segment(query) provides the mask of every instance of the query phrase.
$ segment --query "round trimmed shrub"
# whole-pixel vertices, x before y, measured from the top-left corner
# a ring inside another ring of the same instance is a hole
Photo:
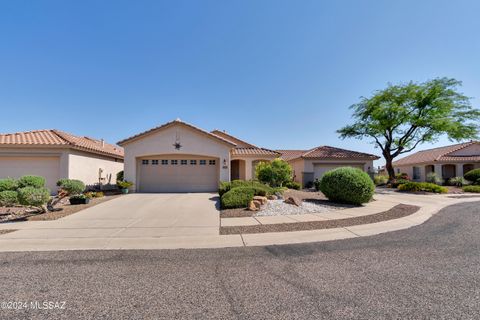
[[[26,175],[21,177],[18,181],[19,188],[30,187],[37,188],[41,188],[45,186],[45,178],[40,176],[30,175]]]
[[[231,183],[226,181],[221,181],[219,184],[218,192],[220,197],[231,189]]]
[[[285,187],[290,189],[299,190],[301,189],[301,184],[297,182],[293,181],[290,181],[285,183]]]
[[[255,189],[248,187],[236,187],[238,188],[233,188],[229,191],[224,194],[221,198],[221,202],[222,208],[226,209],[233,208],[240,208],[247,207],[249,203],[253,198],[255,194]]]
[[[27,206],[34,206],[38,207],[46,204],[50,198],[50,190],[44,187],[40,188],[36,188],[29,186],[18,189],[18,199],[20,204]]]
[[[17,188],[18,190],[18,181],[14,179],[10,178],[5,178],[7,179],[0,179],[0,192],[3,191],[15,191]]]
[[[10,207],[14,205],[18,204],[18,193],[15,191],[10,190],[0,191],[0,206]]]
[[[321,180],[320,189],[329,200],[337,202],[355,204],[360,204],[368,202],[372,199],[375,190],[375,186],[368,174],[357,168],[346,167],[342,167],[326,172]]]
[[[57,186],[58,186],[69,195],[74,195],[82,193],[85,189],[86,187],[84,183],[82,181],[73,179],[62,179],[57,182]]]
[[[480,181],[480,168],[478,169],[476,169],[468,171],[464,176],[465,179],[469,181],[474,182]]]

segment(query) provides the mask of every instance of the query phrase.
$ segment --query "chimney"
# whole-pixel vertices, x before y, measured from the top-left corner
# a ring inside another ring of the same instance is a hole
[[[105,142],[103,138],[101,140],[101,147],[104,148],[105,146]]]

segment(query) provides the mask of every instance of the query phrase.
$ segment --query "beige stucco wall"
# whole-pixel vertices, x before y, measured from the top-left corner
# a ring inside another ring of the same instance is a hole
[[[442,177],[442,165],[455,165],[455,176],[463,176],[465,173],[463,169],[464,164],[473,164],[474,168],[480,168],[480,162],[463,162],[459,163],[451,162],[453,163],[448,162],[442,163],[436,162],[427,163],[417,164],[415,166],[420,168],[420,178],[413,181],[426,181],[426,172],[425,168],[429,165],[433,165],[435,173],[440,177]],[[413,169],[414,165],[407,166],[394,166],[395,173],[405,173],[409,175],[413,180]]]
[[[192,155],[202,155],[204,156],[218,158],[220,165],[220,169],[219,177],[220,181],[230,181],[230,150],[232,146],[207,136],[195,130],[180,124],[166,128],[133,141],[129,142],[123,146],[125,154],[125,179],[132,182],[137,183],[137,158],[141,157],[165,154]],[[182,147],[180,150],[176,150],[173,145],[178,135]],[[225,159],[227,166],[222,166]],[[133,185],[132,190],[137,190]]]
[[[123,170],[124,164],[119,160],[116,161],[110,157],[106,157],[89,153],[79,152],[81,151],[71,150],[68,155],[68,178],[81,180],[87,185],[99,184],[100,175],[99,170],[102,169],[101,177],[103,178],[102,183],[103,185],[108,184],[116,184],[116,175],[119,171]]]
[[[234,160],[239,159],[244,161],[240,161],[241,164],[240,167],[241,172],[240,177],[244,176],[244,180],[251,180],[256,178],[255,175],[255,168],[258,163],[262,161],[268,162],[273,160],[277,157],[275,156],[257,156],[251,155],[247,156],[234,156],[230,159]]]

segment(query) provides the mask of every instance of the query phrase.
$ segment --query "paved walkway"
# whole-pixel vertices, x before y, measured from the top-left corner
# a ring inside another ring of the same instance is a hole
[[[463,202],[480,201],[480,197],[454,199],[447,195],[416,195],[386,192],[382,194],[376,194],[374,204],[370,204],[363,208],[347,209],[350,215],[368,213],[371,207],[372,214],[381,207],[392,207],[400,203],[421,206],[419,211],[407,217],[377,223],[340,228],[291,232],[229,235],[219,235],[219,223],[218,212],[215,208],[214,195],[196,194],[156,194],[148,195],[134,194],[104,203],[59,220],[47,222],[38,221],[34,222],[4,224],[0,225],[0,229],[23,229],[18,231],[0,236],[0,251],[32,251],[106,249],[165,249],[188,248],[213,248],[268,245],[323,241],[352,238],[373,235],[407,228],[423,223],[445,206]]]

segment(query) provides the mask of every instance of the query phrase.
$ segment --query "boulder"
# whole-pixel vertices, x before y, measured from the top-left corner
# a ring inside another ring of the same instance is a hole
[[[261,204],[262,205],[266,204],[268,199],[266,198],[268,197],[260,196],[254,196],[253,200],[255,201],[259,201]]]
[[[252,211],[258,211],[260,206],[257,207],[255,203],[256,202],[252,200],[251,202],[250,200],[247,210]]]
[[[287,198],[284,201],[285,203],[297,206],[300,206],[301,204],[301,200],[295,197],[291,196]]]
[[[275,195],[270,195],[266,197],[268,198],[266,199],[271,200],[276,200],[279,198]]]
[[[262,203],[258,200],[253,200],[253,203],[258,210],[261,208]]]

